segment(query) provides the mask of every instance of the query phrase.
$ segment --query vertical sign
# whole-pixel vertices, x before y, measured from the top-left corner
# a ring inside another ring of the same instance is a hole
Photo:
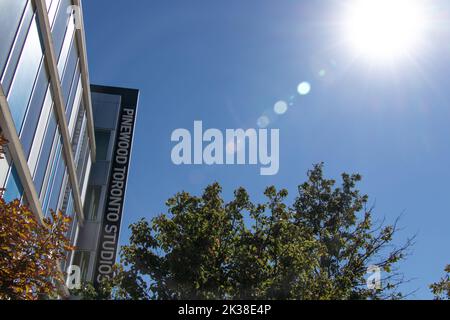
[[[115,261],[117,252],[123,209],[130,159],[137,107],[135,106],[124,106],[122,105],[118,119],[117,132],[111,163],[111,169],[109,179],[102,225],[94,274],[94,283],[97,287],[103,278],[110,278]]]

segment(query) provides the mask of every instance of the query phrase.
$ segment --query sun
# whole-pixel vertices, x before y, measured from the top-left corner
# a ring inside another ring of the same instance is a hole
[[[352,49],[357,55],[364,56],[373,60],[377,60],[395,59],[412,53],[417,50],[424,36],[424,31],[426,27],[427,23],[425,12],[420,0],[354,0],[348,7],[346,16],[344,19],[344,37]]]

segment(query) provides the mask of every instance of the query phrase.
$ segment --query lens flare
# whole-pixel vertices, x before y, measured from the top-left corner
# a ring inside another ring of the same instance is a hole
[[[298,88],[298,92],[299,94],[304,96],[309,94],[311,90],[311,85],[307,82],[303,82],[299,84]]]
[[[284,101],[278,101],[274,106],[274,110],[276,114],[281,115],[285,114],[287,112],[288,108],[288,104]]]
[[[427,22],[425,11],[421,5],[421,0],[356,0],[349,5],[347,16],[344,19],[345,28],[344,32],[347,41],[357,54],[373,58],[378,60],[395,58],[410,53],[416,49],[423,37]]]
[[[257,124],[259,128],[264,129],[268,127],[270,123],[270,119],[266,116],[264,115],[262,116],[258,119]]]

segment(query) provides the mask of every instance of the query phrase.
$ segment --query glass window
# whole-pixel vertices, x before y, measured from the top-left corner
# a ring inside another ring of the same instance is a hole
[[[91,157],[90,154],[89,149],[88,149],[85,156],[85,161],[83,165],[82,174],[80,180],[79,179],[81,195],[82,199],[85,199],[88,183],[89,179],[88,179],[92,165]]]
[[[96,130],[95,132],[96,148],[96,161],[103,161],[107,160],[108,153],[110,141],[111,133],[110,131],[102,130]]]
[[[33,140],[39,120],[42,109],[43,111],[44,100],[46,96],[47,91],[49,87],[49,80],[46,69],[44,64],[42,64],[41,68],[35,87],[30,103],[20,138],[27,159],[31,150]]]
[[[58,64],[57,66],[60,79],[62,79],[62,77],[65,65],[66,65],[67,59],[71,46],[75,28],[74,20],[70,18],[69,22],[61,51],[61,53],[59,57]]]
[[[95,127],[99,128],[108,129],[114,129],[117,123],[118,115],[121,103],[121,95],[104,94],[96,92],[92,92],[92,102],[93,112]]]
[[[65,187],[64,189],[64,193],[60,210],[67,215],[69,215],[69,207],[70,199],[72,195],[72,191],[71,184],[68,176],[66,172],[65,180],[65,184],[64,182]]]
[[[85,108],[82,104],[82,98],[83,88],[81,78],[79,77],[78,83],[76,87],[75,94],[73,98],[73,100],[69,100],[69,105],[73,105],[72,110],[70,114],[68,114],[69,123],[68,126],[70,137],[73,143],[74,135],[74,130],[77,124],[80,108]]]
[[[83,168],[86,161],[86,155],[88,151],[88,142],[89,144],[88,133],[86,129],[83,133],[83,139],[80,148],[77,161],[77,176],[80,183],[81,181]]]
[[[68,20],[70,17],[70,12],[68,12],[68,9],[72,4],[71,0],[61,0],[58,8],[53,27],[52,33],[55,51],[56,57],[59,57],[62,47],[63,42],[68,24]]]
[[[81,281],[84,282],[87,280],[87,277],[90,260],[90,256],[91,256],[90,252],[86,251],[76,251],[74,255],[73,263],[72,264],[79,267],[81,272]]]
[[[44,189],[42,205],[44,214],[48,214],[48,210],[52,209],[54,210],[57,208],[52,207],[55,197],[59,197],[59,193],[60,189],[54,188],[54,186],[58,185],[58,178],[60,174],[61,170],[62,148],[62,140],[58,134],[59,139],[57,145],[55,154],[52,161],[50,161],[48,167],[47,166],[48,176],[47,174],[48,179],[46,185]],[[52,204],[50,202],[53,200]]]
[[[33,142],[31,145],[31,151],[29,152],[28,163],[31,172],[34,177],[35,171],[39,158],[39,154],[44,141],[46,129],[50,119],[52,115],[52,106],[53,104],[51,88],[49,87],[47,91],[46,97],[44,101],[42,109],[40,113],[38,124],[33,138]],[[23,140],[25,145],[25,138],[24,140]]]
[[[75,44],[72,48],[70,55],[68,59],[63,78],[61,84],[62,91],[64,102],[66,105],[66,110],[67,108],[67,104],[70,92],[78,61],[78,53]]]
[[[101,186],[88,186],[84,208],[84,215],[87,220],[92,221],[96,221],[98,216],[98,212],[100,200],[101,192]]]
[[[71,193],[70,197],[67,210],[67,215],[68,215],[73,218],[69,229],[67,234],[71,244],[74,245],[75,241],[76,233],[78,225],[78,218],[75,212],[74,207],[74,203],[73,196]]]
[[[80,82],[80,74],[79,67],[77,67],[73,78],[69,97],[68,101],[66,101],[66,116],[69,122],[72,111],[74,108],[75,97],[77,92],[78,86]]]
[[[2,0],[0,3],[0,11],[1,15],[0,24],[0,74],[2,74],[18,29],[21,19],[27,0]]]
[[[84,119],[82,133],[82,138],[78,144],[77,150],[76,163],[77,175],[82,199],[85,199],[85,195],[87,190],[87,184],[92,164],[92,161],[90,151],[91,151],[90,146],[90,142],[87,131],[86,124],[87,122],[85,117]]]
[[[3,75],[2,80],[2,84],[5,95],[9,92],[11,85],[22,50],[34,15],[34,10],[30,1],[26,7],[19,30],[16,36],[15,42],[12,49],[5,69]]]
[[[10,202],[16,199],[20,199],[22,197],[23,191],[23,187],[21,182],[17,171],[15,166],[13,165],[11,169],[11,172],[6,185],[6,190],[4,194],[4,198],[6,202]]]
[[[37,23],[35,18],[32,23],[19,63],[11,89],[8,96],[8,101],[13,119],[18,133],[20,131],[34,84],[43,56],[43,51],[38,29]]]
[[[57,125],[55,115],[52,113],[50,118],[42,148],[39,158],[35,176],[34,181],[37,191],[41,192],[45,176],[47,166],[50,161],[50,157],[52,149],[53,143],[55,137]]]
[[[53,26],[54,19],[55,17],[59,2],[58,0],[52,0],[51,3],[51,4],[48,8],[48,13],[50,26]]]
[[[53,181],[49,187],[47,191],[49,195],[49,201],[47,211],[50,212],[50,210],[57,211],[62,208],[57,206],[61,202],[61,198],[65,195],[62,191],[63,187],[63,183],[66,172],[66,167],[63,155],[62,154],[62,149],[58,159],[58,160]]]
[[[80,109],[78,113],[76,123],[73,134],[72,145],[72,149],[74,156],[75,161],[77,161],[79,156],[80,145],[85,133],[86,129],[86,125],[87,119],[86,114],[83,103],[81,103]]]

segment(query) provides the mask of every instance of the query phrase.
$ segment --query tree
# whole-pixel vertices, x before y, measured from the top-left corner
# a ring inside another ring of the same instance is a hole
[[[450,265],[447,265],[445,269],[446,275],[438,282],[434,284],[430,285],[430,288],[435,297],[436,300],[446,300],[444,299],[450,300]]]
[[[399,260],[404,259],[413,239],[407,240],[403,246],[395,247],[391,242],[397,230],[396,224],[385,226],[381,223],[376,227],[372,221],[372,208],[367,208],[368,198],[355,188],[362,176],[343,174],[341,186],[336,187],[336,181],[323,178],[323,164],[318,164],[308,174],[308,180],[298,187],[298,195],[291,206],[287,206],[288,191],[269,187],[265,192],[266,202],[259,204],[252,203],[246,190],[242,188],[235,191],[234,199],[226,204],[222,198],[221,187],[216,183],[207,187],[199,198],[183,191],[167,201],[168,212],[149,221],[142,220],[130,226],[131,234],[130,243],[122,248],[121,258],[124,268],[117,274],[115,298],[126,299],[364,299],[401,298],[397,288],[403,280],[400,274],[394,268]],[[379,288],[372,290],[366,284],[367,269],[372,265],[378,266],[384,275]]]
[[[58,263],[64,259],[67,250],[73,250],[66,237],[71,219],[60,212],[56,213],[52,212],[50,217],[39,222],[27,206],[22,205],[18,199],[7,204],[0,194],[0,299],[7,300],[33,300],[55,296],[57,292],[57,287],[64,282],[63,274],[59,270]],[[5,141],[1,137],[0,141]]]
[[[95,286],[91,283],[87,282],[83,283],[77,288],[70,290],[70,294],[72,297],[76,297],[81,300],[103,300],[122,299],[128,296],[127,292],[123,291],[123,287],[126,283],[124,278],[125,272],[120,264],[113,265],[113,275],[109,278],[103,278],[99,285]]]
[[[58,266],[59,262],[65,259],[66,251],[74,249],[69,245],[69,241],[65,236],[69,227],[70,219],[60,212],[51,214],[51,218],[45,218],[43,223],[39,223],[32,212],[25,206],[21,205],[18,199],[8,204],[0,197],[0,299],[15,300],[35,300],[55,296],[59,285],[64,283],[64,277]]]

